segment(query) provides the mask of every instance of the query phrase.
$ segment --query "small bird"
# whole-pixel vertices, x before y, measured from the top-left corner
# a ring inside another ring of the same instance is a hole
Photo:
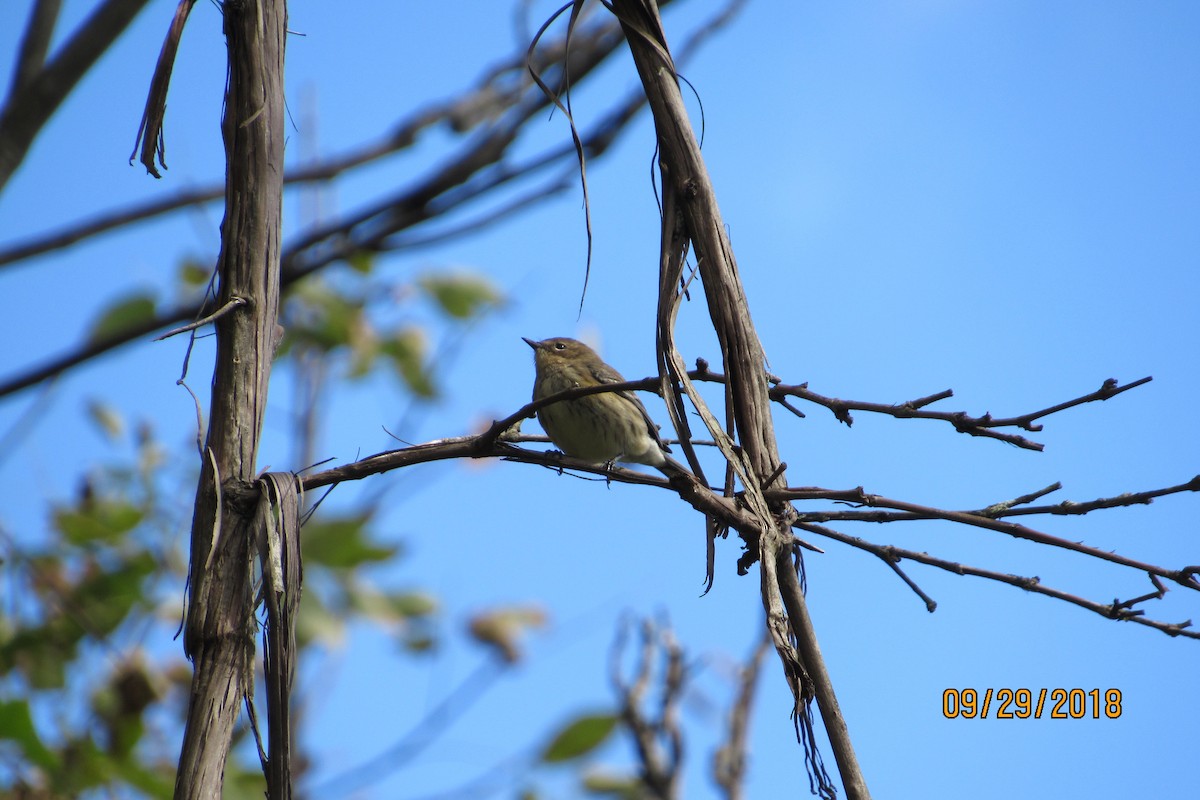
[[[552,442],[567,455],[598,464],[606,464],[617,460],[655,467],[669,476],[686,468],[666,454],[672,451],[661,439],[658,429],[643,404],[631,390],[595,394],[550,404],[537,412],[539,421]],[[536,372],[533,395],[535,401],[573,388],[625,382],[624,378],[585,344],[574,339],[559,337],[538,341],[522,338],[534,351]]]

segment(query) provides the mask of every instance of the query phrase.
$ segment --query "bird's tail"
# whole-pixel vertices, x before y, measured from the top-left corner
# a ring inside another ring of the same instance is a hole
[[[662,464],[657,466],[657,469],[670,479],[675,474],[680,474],[694,477],[690,469],[685,465],[668,455],[664,455],[664,460]]]

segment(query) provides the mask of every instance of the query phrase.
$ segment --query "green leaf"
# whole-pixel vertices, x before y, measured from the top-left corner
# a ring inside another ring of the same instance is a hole
[[[409,591],[411,592],[396,592],[385,595],[393,611],[399,616],[407,618],[417,618],[431,616],[439,610],[439,604],[436,597],[423,592]]]
[[[111,722],[108,732],[107,750],[109,755],[113,757],[114,764],[129,760],[134,754],[134,749],[140,742],[145,731],[145,724],[142,719],[134,717],[124,717]]]
[[[366,534],[366,525],[368,518],[360,516],[328,519],[318,522],[311,522],[304,527],[304,557],[307,564],[317,564],[336,569],[352,569],[366,563],[377,563],[393,558],[397,553],[399,548],[380,545],[369,541]]]
[[[436,393],[431,376],[426,368],[424,358],[426,347],[424,334],[419,328],[409,328],[393,334],[381,342],[381,352],[390,358],[394,366],[411,390],[420,397],[434,397]]]
[[[304,591],[301,597],[300,610],[297,619],[297,638],[304,646],[313,641],[319,641],[331,646],[339,646],[344,639],[346,624],[346,615],[333,612],[317,591]]]
[[[528,629],[544,627],[548,618],[546,612],[535,606],[502,606],[476,614],[470,619],[468,627],[469,633],[478,642],[493,649],[510,664],[520,660],[521,652],[519,645],[522,637]]]
[[[124,501],[97,501],[88,505],[82,510],[60,508],[54,512],[54,522],[69,543],[76,545],[95,543],[111,544],[117,542],[144,519],[144,510]]]
[[[87,790],[99,787],[107,783],[112,779],[113,767],[112,761],[96,744],[89,736],[71,738],[62,749],[63,768],[51,775],[51,786],[55,796],[79,797],[84,795]]]
[[[424,654],[432,651],[436,648],[438,641],[435,637],[430,634],[422,632],[412,633],[406,632],[402,639],[403,649],[410,653],[417,654]]]
[[[375,364],[381,350],[378,336],[373,328],[364,325],[360,325],[351,331],[349,341],[351,351],[350,368],[348,374],[348,378],[360,378],[368,374]]]
[[[40,627],[22,629],[0,645],[0,676],[17,669],[34,689],[59,689],[65,685],[65,664],[75,657],[76,647],[84,632],[75,621],[60,615],[51,619],[47,624]]]
[[[554,737],[541,756],[542,761],[546,763],[557,763],[578,758],[589,753],[601,745],[613,731],[618,721],[618,717],[611,714],[582,715],[568,724]]]
[[[265,779],[261,770],[257,768],[257,761],[254,769],[247,769],[233,758],[227,760],[221,795],[222,800],[262,800],[266,795]]]
[[[20,700],[6,701],[0,700],[0,731],[3,731],[3,738],[17,744],[27,759],[48,772],[56,771],[60,766],[57,756],[42,743],[33,724],[28,705],[25,701]]]
[[[449,316],[459,319],[467,319],[500,304],[502,297],[500,293],[488,279],[480,275],[465,273],[452,274],[439,273],[425,275],[419,279],[418,284],[441,308]]]
[[[365,586],[347,588],[349,602],[356,610],[372,618],[391,623],[404,623],[414,619],[420,619],[432,615],[438,608],[436,599],[429,595],[420,593],[384,593]]]
[[[145,292],[128,296],[110,305],[93,325],[88,338],[91,343],[100,342],[116,336],[154,318],[156,305],[153,295]]]
[[[365,318],[363,301],[320,280],[310,279],[302,282],[288,296],[284,313],[285,335],[281,348],[300,346],[329,352],[341,347],[352,346],[355,336],[360,336],[363,329],[370,330],[370,322]]]
[[[123,435],[125,427],[124,418],[114,407],[93,398],[88,403],[87,411],[92,420],[103,433],[111,440],[117,440]]]
[[[114,762],[115,775],[149,797],[169,800],[173,795],[175,776],[174,771],[162,765],[157,767],[137,761],[136,756]]]
[[[213,267],[211,263],[206,264],[194,258],[185,258],[178,267],[178,275],[181,282],[189,289],[198,289],[207,286],[213,273]]]
[[[75,586],[69,597],[69,608],[86,609],[87,633],[92,636],[101,637],[109,633],[119,625],[136,605],[144,600],[145,595],[143,583],[147,577],[156,571],[157,564],[153,555],[143,550],[120,562],[116,568],[91,574]]]
[[[375,257],[373,252],[364,250],[360,250],[353,253],[345,259],[346,264],[360,274],[369,274],[373,269]]]
[[[416,654],[429,652],[437,646],[438,641],[435,635],[433,616],[439,608],[436,598],[428,594],[417,592],[384,593],[355,581],[346,581],[349,585],[345,587],[347,609],[357,616],[365,617],[381,623],[396,633],[398,642],[405,651]]]
[[[293,297],[290,303],[287,337],[299,343],[315,346],[326,351],[351,344],[352,337],[356,331],[365,325],[362,303],[338,293],[323,284],[306,284]]]
[[[643,784],[637,777],[621,774],[614,774],[602,772],[591,772],[584,776],[581,782],[583,789],[590,794],[621,798],[635,798],[644,797]]]

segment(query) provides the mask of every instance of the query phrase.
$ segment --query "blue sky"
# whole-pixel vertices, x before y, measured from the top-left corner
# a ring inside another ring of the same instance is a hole
[[[775,417],[790,484],[853,488],[945,508],[976,508],[1063,481],[1052,501],[1088,499],[1186,482],[1197,469],[1200,211],[1200,10],[1191,4],[926,2],[843,4],[754,2],[683,71],[704,102],[707,160],[773,373],[827,395],[895,403],[953,387],[942,408],[1009,416],[1096,390],[1104,379],[1155,378],[1147,387],[1047,419],[1041,454],[957,434],[945,424],[858,416],[848,429],[818,407]],[[1176,791],[1177,769],[1197,758],[1197,646],[1008,587],[906,564],[907,571],[940,605],[934,615],[879,561],[834,542],[817,541],[827,552],[807,558],[810,609],[868,782],[877,797],[1145,796]],[[757,580],[735,576],[736,543],[720,544],[715,588],[702,599],[703,523],[664,492],[579,481],[525,464],[437,464],[339,489],[334,503],[388,489],[380,538],[404,545],[406,557],[372,575],[381,585],[422,586],[442,597],[446,630],[459,631],[470,613],[498,603],[537,603],[553,618],[520,664],[419,761],[352,797],[424,797],[450,788],[539,743],[554,721],[611,704],[605,663],[616,620],[626,613],[667,615],[698,665],[685,796],[715,797],[706,766],[730,691],[729,666],[749,653],[758,628]],[[595,243],[586,308],[576,321],[585,250],[579,192],[569,193],[505,225],[435,250],[383,260],[390,277],[444,267],[476,269],[511,293],[511,303],[467,338],[443,376],[444,401],[414,413],[393,380],[337,396],[320,453],[344,460],[390,447],[384,426],[412,442],[463,433],[526,402],[533,364],[521,336],[581,335],[629,378],[652,371],[658,222],[648,182],[653,129],[643,119],[589,175]],[[220,179],[223,47],[217,10],[199,3],[185,33],[168,104],[166,178],[157,182],[126,164],[154,61],[174,3],[154,3],[57,115],[0,199],[0,242],[8,243],[116,204],[163,196]],[[365,3],[293,5],[287,81],[291,114],[315,111],[317,142],[291,131],[288,157],[349,148],[422,103],[454,94],[517,45],[508,4]],[[92,397],[145,419],[186,460],[195,422],[190,399],[176,385],[183,341],[134,346],[78,373],[42,397],[30,392],[0,404],[0,432],[36,400],[50,409],[1,463],[2,521],[19,538],[39,535],[45,499],[69,497],[80,468],[113,454],[81,415]],[[209,207],[0,272],[4,374],[63,349],[88,326],[96,298],[167,285],[181,257],[213,258],[221,212]],[[300,675],[314,701],[303,736],[316,753],[316,783],[385,749],[484,658],[457,642],[426,662],[400,660],[388,632],[363,626]],[[1148,592],[1145,577],[983,531],[913,523],[841,529],[874,540],[1021,575],[1103,602]],[[1147,507],[1035,522],[1039,530],[1170,567],[1199,563],[1193,496],[1169,496]],[[1125,710],[1119,720],[945,720],[940,710],[946,688],[1121,689]],[[755,711],[748,797],[805,796],[806,786],[779,667],[768,658]],[[329,189],[325,208],[342,211],[437,164],[445,138],[436,134],[415,151]],[[262,466],[290,467],[288,374],[281,370],[268,410]],[[622,55],[574,103],[583,120],[635,83],[631,61]],[[720,363],[699,296],[680,315],[682,353]],[[1169,621],[1198,616],[1196,596],[1180,588],[1145,610]],[[717,4],[690,0],[666,16],[673,43]],[[0,53],[11,53],[26,4],[0,8]],[[538,124],[530,141],[567,141],[559,115]],[[629,764],[625,744],[606,749],[604,764]],[[66,2],[68,19],[79,20],[88,4]],[[301,216],[294,196],[286,209],[294,232]],[[561,775],[539,778],[565,792]]]

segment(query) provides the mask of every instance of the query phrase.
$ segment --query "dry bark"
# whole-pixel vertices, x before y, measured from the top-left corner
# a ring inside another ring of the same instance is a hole
[[[254,643],[251,583],[253,516],[247,513],[247,490],[254,478],[272,359],[280,336],[277,322],[280,286],[281,210],[285,126],[283,72],[287,13],[285,0],[259,0],[255,2],[227,2],[222,5],[230,68],[222,130],[227,157],[226,204],[219,261],[221,306],[238,297],[247,301],[216,321],[217,351],[204,464],[197,492],[191,540],[190,590],[184,644],[194,666],[190,703],[175,791],[176,800],[220,799],[224,768],[241,703],[252,692]]]

